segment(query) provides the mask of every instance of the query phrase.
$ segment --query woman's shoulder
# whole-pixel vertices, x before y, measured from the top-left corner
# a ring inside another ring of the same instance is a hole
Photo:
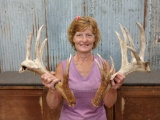
[[[67,59],[65,59],[61,61],[60,64],[65,65],[67,61]]]
[[[71,62],[71,60],[73,57],[70,56],[69,58],[66,59],[63,59],[59,64],[61,64],[62,67],[64,71],[66,69],[66,65],[67,65],[68,59]],[[70,59],[70,60],[69,59]]]
[[[66,66],[68,60],[71,59],[72,59],[72,57],[70,58],[64,59],[59,63],[63,65],[61,66]]]

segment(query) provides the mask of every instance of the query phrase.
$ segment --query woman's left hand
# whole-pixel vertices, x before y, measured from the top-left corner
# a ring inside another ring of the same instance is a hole
[[[111,89],[117,89],[121,87],[124,81],[125,77],[125,75],[120,73],[116,73],[118,74],[115,76],[113,80],[111,80]]]

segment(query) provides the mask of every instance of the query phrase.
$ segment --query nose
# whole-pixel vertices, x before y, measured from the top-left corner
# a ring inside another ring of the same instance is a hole
[[[87,39],[86,35],[83,35],[82,41],[85,42],[87,41]]]

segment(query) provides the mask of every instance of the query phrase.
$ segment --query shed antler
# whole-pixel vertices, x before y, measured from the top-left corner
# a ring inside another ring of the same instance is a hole
[[[26,60],[25,60],[21,63],[21,67],[19,71],[21,73],[25,71],[26,70],[27,70],[38,73],[40,75],[45,74],[43,73],[47,73],[51,74],[44,66],[42,58],[43,53],[45,44],[46,44],[47,40],[47,38],[43,41],[41,46],[39,50],[39,48],[41,35],[42,33],[42,27],[44,26],[41,26],[38,31],[36,41],[35,48],[35,52],[36,58],[35,60],[31,60],[30,57],[31,47],[31,43],[33,34],[31,32],[29,35],[27,39],[26,52]],[[68,74],[69,68],[68,69],[67,67],[66,72],[64,76],[64,80],[62,82],[58,82],[55,87],[61,94],[68,103],[69,106],[74,106],[76,101],[75,100],[74,94],[73,93],[70,89],[68,83],[68,77],[66,75]],[[69,66],[71,58],[71,56],[67,61],[67,66]]]
[[[92,104],[95,106],[99,106],[101,103],[107,91],[111,88],[110,81],[111,80],[113,80],[117,73],[121,73],[125,75],[127,75],[135,71],[144,71],[149,72],[150,70],[150,64],[149,62],[145,62],[144,59],[146,47],[145,32],[142,25],[140,23],[136,22],[137,25],[140,31],[140,50],[139,54],[137,53],[135,48],[134,45],[133,41],[130,34],[126,28],[124,28],[120,23],[120,27],[124,38],[124,40],[123,40],[118,32],[116,32],[116,34],[118,38],[120,43],[121,51],[122,61],[120,70],[114,74],[111,73],[113,73],[114,63],[112,59],[111,58],[112,63],[112,67],[109,73],[106,73],[104,60],[102,60],[103,66],[102,68],[98,63],[98,65],[100,69],[102,78],[102,82],[95,96],[92,100]],[[127,53],[128,55],[128,48],[131,52],[131,61],[129,64],[128,60]],[[101,56],[100,58],[102,59]]]

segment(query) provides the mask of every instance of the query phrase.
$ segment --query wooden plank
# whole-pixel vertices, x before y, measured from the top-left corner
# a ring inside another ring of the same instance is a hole
[[[61,104],[55,109],[50,109],[46,101],[46,97],[48,89],[44,87],[40,86],[0,86],[0,111],[1,115],[0,116],[0,120],[41,120],[59,120],[61,108],[62,105]]]
[[[0,119],[3,120],[37,120],[42,120],[43,118],[43,114],[42,97],[42,89],[22,89],[8,89],[8,88],[4,90],[2,89],[0,89],[0,114],[1,112]]]
[[[160,109],[159,111],[160,103],[159,105],[160,97],[160,86],[135,86],[137,87],[131,86],[123,86],[122,88],[118,90],[118,97],[117,102],[115,106],[115,120],[143,120],[141,119],[150,120],[158,120],[160,117]]]

